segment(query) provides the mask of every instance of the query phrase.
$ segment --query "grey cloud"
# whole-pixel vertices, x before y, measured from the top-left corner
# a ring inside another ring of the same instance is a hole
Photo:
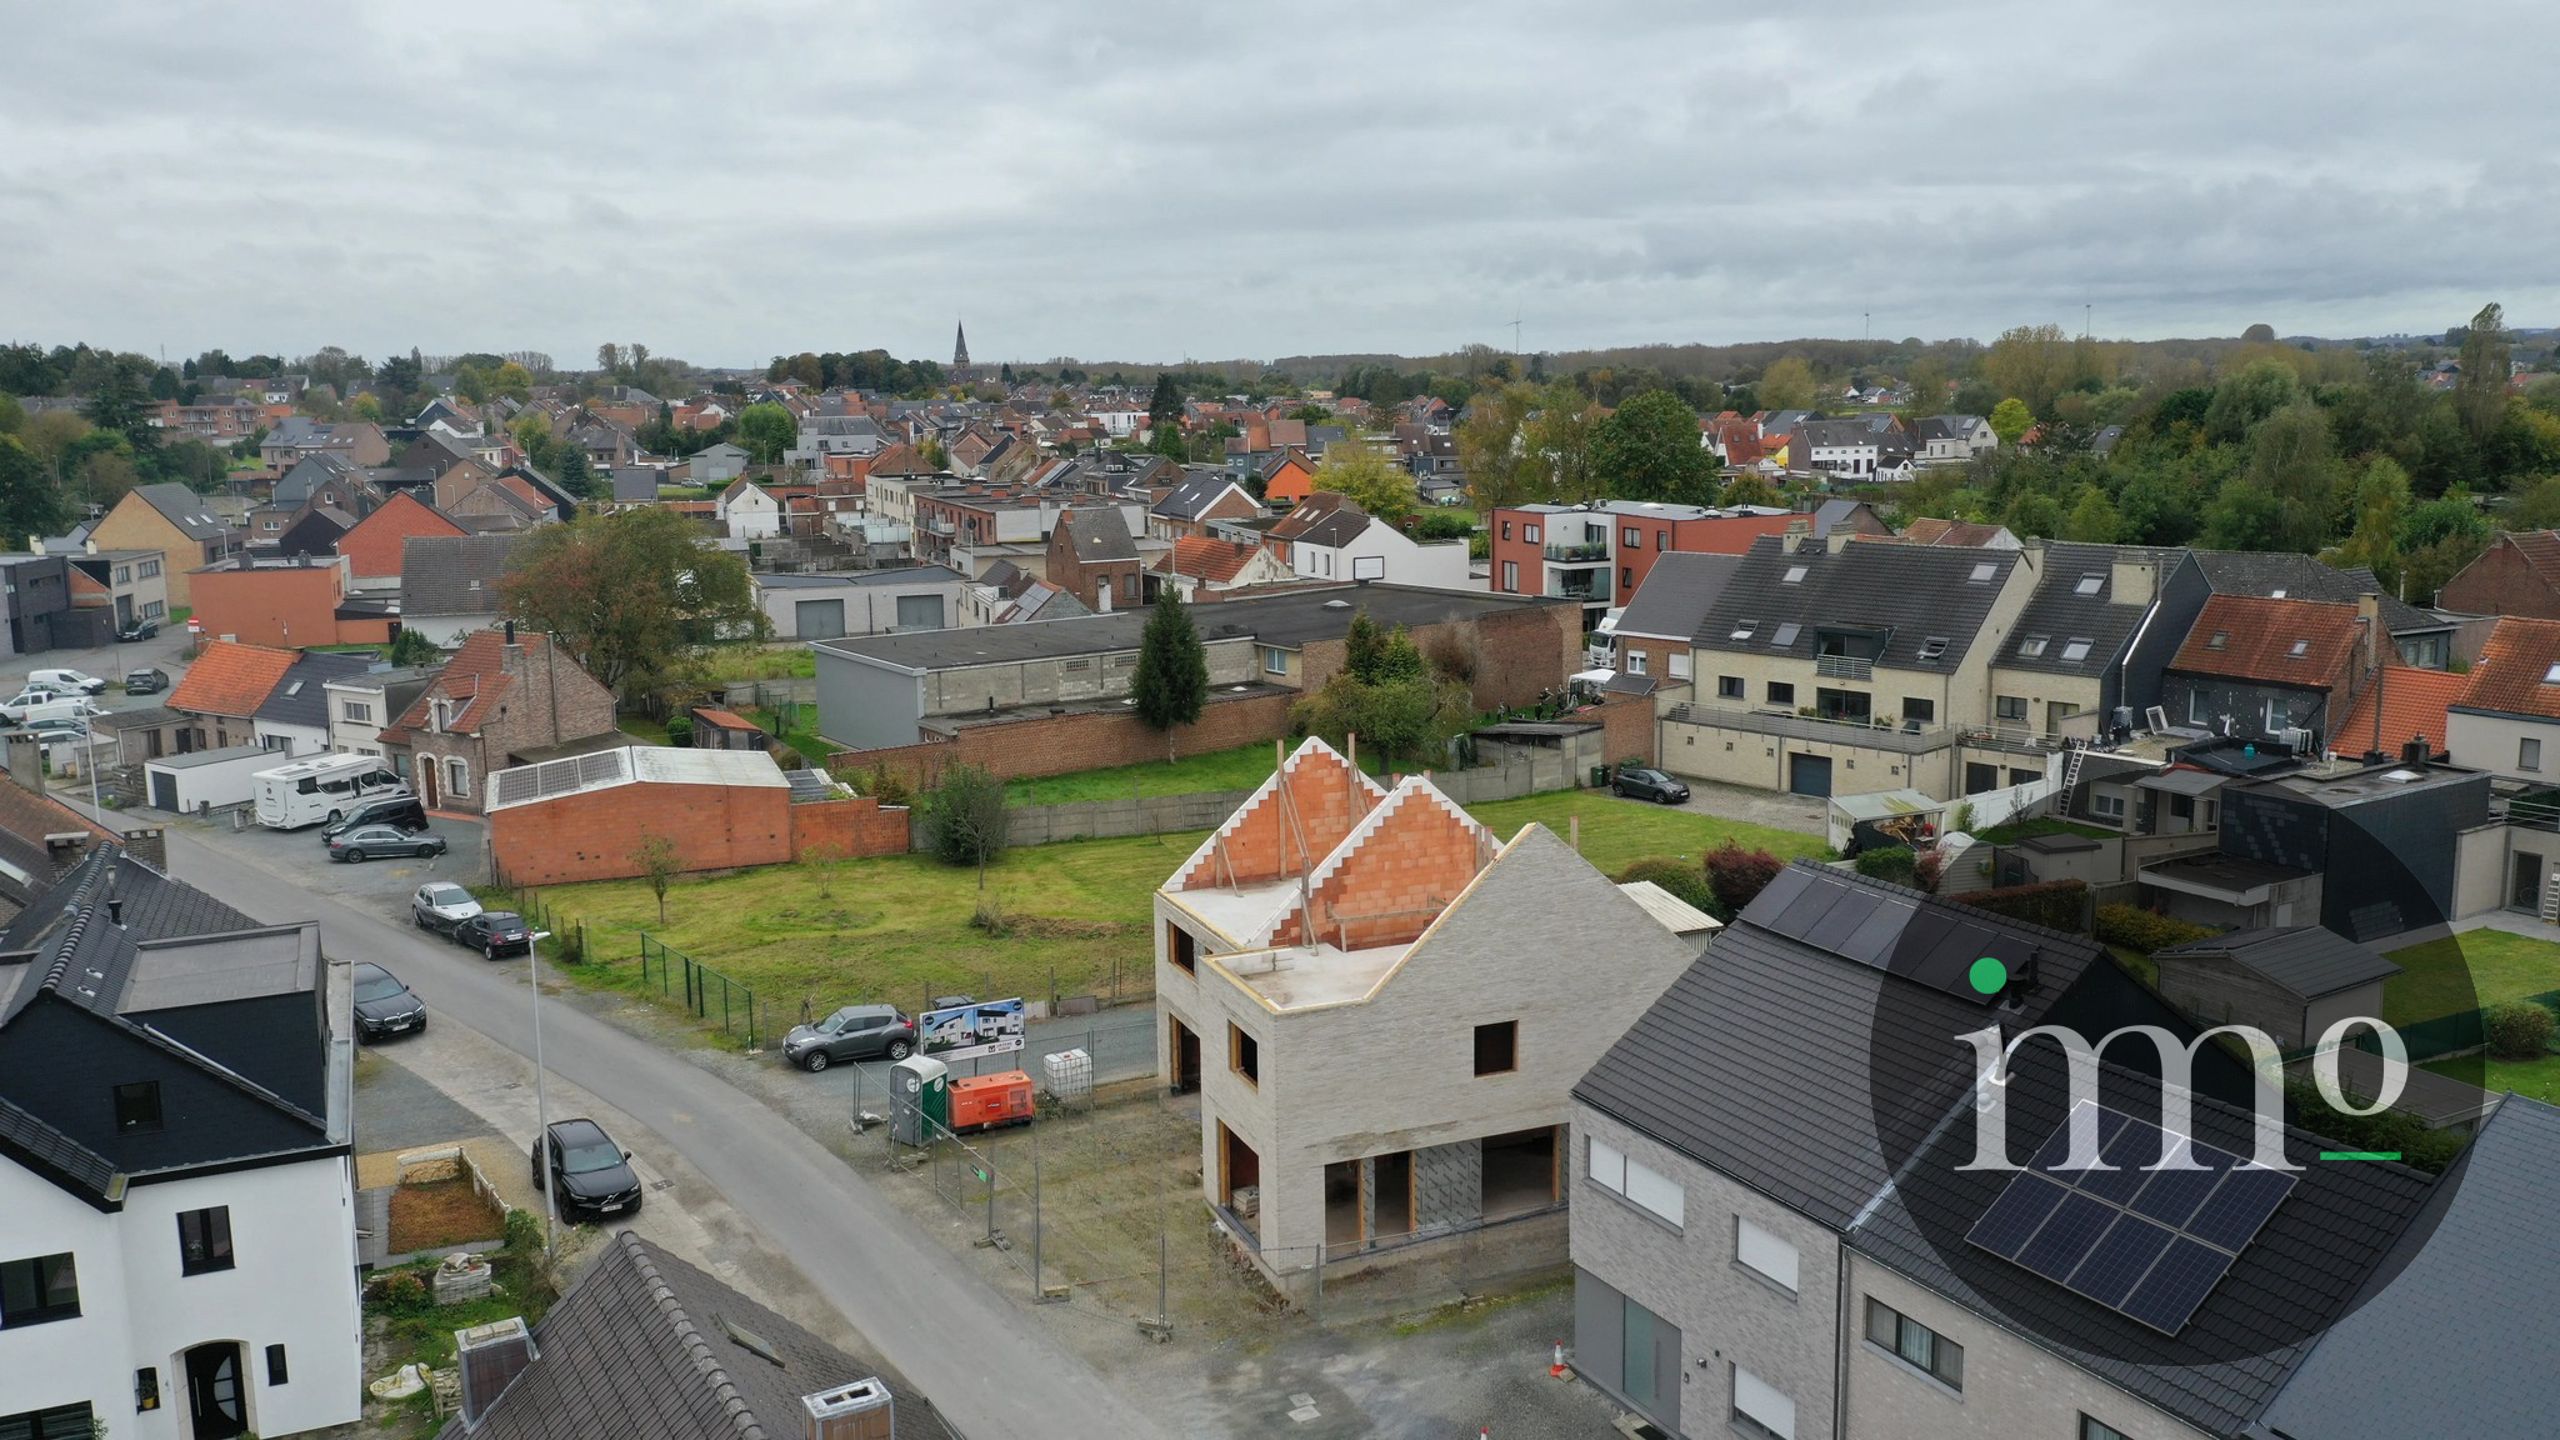
[[[2560,219],[2546,101],[2511,63],[2560,42],[2560,13],[2543,4],[2483,2],[2392,25],[2314,4],[1667,6],[1296,7],[1250,17],[1198,4],[708,6],[662,3],[398,7],[46,6],[12,18],[19,65],[0,101],[0,306],[13,338],[245,350],[539,348],[573,360],[610,335],[706,363],[750,364],[780,350],[876,346],[936,356],[965,312],[979,357],[1180,358],[1382,349],[1419,353],[1507,337],[1516,312],[1532,347],[1856,333],[1982,336],[2094,307],[2104,334],[2230,333],[2262,317],[2286,329],[2438,329],[2497,297],[2520,324],[2560,322],[2560,287],[2540,255]]]

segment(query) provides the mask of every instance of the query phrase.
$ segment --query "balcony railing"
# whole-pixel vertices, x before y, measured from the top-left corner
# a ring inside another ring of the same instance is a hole
[[[1605,602],[1611,598],[1610,577],[1604,572],[1578,572],[1556,578],[1554,588],[1550,593],[1554,596],[1590,602]]]
[[[1605,540],[1571,544],[1551,541],[1544,546],[1543,553],[1547,560],[1559,563],[1605,563],[1609,558],[1609,548]]]
[[[1782,711],[1697,703],[1676,704],[1665,716],[1666,720],[1825,743],[1859,746],[1908,754],[1928,753],[1944,749],[1959,738],[1957,730],[1937,728],[1920,729],[1894,725],[1881,718],[1866,721],[1834,720]]]
[[[1870,682],[1873,678],[1873,662],[1866,658],[1844,655],[1824,654],[1816,657],[1817,673],[1820,677]]]

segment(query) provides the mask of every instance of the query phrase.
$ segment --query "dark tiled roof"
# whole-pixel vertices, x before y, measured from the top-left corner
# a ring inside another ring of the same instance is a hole
[[[173,525],[192,539],[202,540],[219,537],[228,529],[210,510],[206,500],[184,484],[165,482],[138,486],[129,493],[143,500]]]
[[[1849,1236],[1850,1245],[1961,1306],[2007,1320],[2080,1367],[2212,1436],[2238,1435],[2376,1266],[2431,1191],[2429,1177],[2394,1164],[2320,1164],[2320,1139],[2289,1127],[2285,1152],[2301,1169],[2295,1188],[2175,1336],[2163,1334],[1961,1240],[2013,1177],[2001,1171],[1965,1171],[1976,1143],[1969,1090],[1951,1124],[1902,1168],[1891,1191]],[[2065,1122],[2070,1097],[2059,1047],[2040,1043],[2022,1048],[2005,1087],[2011,1155],[2021,1155]],[[2193,1138],[2245,1156],[2255,1149],[2250,1113],[2197,1096],[2191,1114]],[[2161,1114],[2160,1082],[2108,1062],[2100,1067],[2101,1102],[2137,1116]]]
[[[371,660],[365,655],[334,653],[306,653],[286,670],[282,677],[253,717],[258,720],[310,728],[326,728],[328,724],[325,685],[329,680],[360,673],[370,668]]]
[[[1692,638],[1742,562],[1742,556],[1728,554],[1673,552],[1659,556],[1615,625],[1616,635],[1681,640]]]
[[[455,1416],[439,1434],[449,1440],[620,1440],[643,1436],[656,1440],[779,1440],[804,1433],[808,1424],[803,1399],[877,1374],[798,1325],[625,1230],[618,1234],[534,1331],[539,1357],[507,1387],[474,1428]],[[901,1432],[932,1433],[917,1397],[897,1395]],[[734,1331],[745,1331],[769,1350],[772,1360],[741,1343]]]
[[[2560,1289],[2560,1247],[2551,1242],[2547,1217],[2551,1195],[2560,1191],[2560,1111],[2537,1100],[2510,1096],[2483,1126],[2380,1271],[2385,1278],[2352,1315],[2329,1327],[2249,1433],[2271,1440],[2359,1440],[2372,1436],[2518,1436],[2549,1433],[2560,1407],[2560,1372],[2545,1317],[2551,1295]],[[2455,1384],[2411,1384],[2418,1376],[2459,1377]]]
[[[1154,514],[1175,519],[1194,520],[1230,488],[1235,488],[1234,479],[1221,469],[1203,473],[1190,473],[1151,507]]]
[[[2176,557],[2176,551],[2058,542],[2046,546],[2044,574],[2011,632],[2004,652],[1993,659],[2002,668],[2085,676],[2102,674],[2115,662],[2150,608],[2151,594],[2125,597],[2127,603],[2117,603],[2112,568],[2118,558],[2150,560],[2162,579]],[[2039,635],[2048,641],[2039,655],[2021,655],[2020,643]],[[2081,639],[2091,643],[2076,661],[2065,654]],[[2080,589],[2094,576],[2097,588],[2085,596]]]
[[[458,536],[411,536],[404,539],[402,567],[402,614],[410,616],[479,615],[498,613],[499,583],[522,536],[517,532]]]
[[[2240,552],[2197,550],[2190,552],[2215,594],[2330,601],[2352,603],[2365,593],[2379,594],[2385,628],[2394,635],[2418,631],[2449,629],[2451,624],[2398,600],[2369,568],[2338,569],[2305,555],[2279,552]]]
[[[2021,552],[1851,542],[1837,551],[1808,543],[1792,554],[1784,553],[1781,536],[1757,538],[1695,636],[1700,649],[1814,658],[1822,627],[1868,629],[1884,637],[1876,665],[1951,673],[1963,663],[2012,570],[2023,561]],[[1922,658],[1923,649],[1933,637],[1948,642],[1934,658]],[[1782,625],[1799,627],[1786,646],[1773,644]],[[1748,641],[1731,638],[1745,620],[1756,621]],[[1791,584],[1785,577],[1799,565],[1806,573]],[[1979,566],[1985,579],[1972,580]]]
[[[1073,509],[1060,513],[1055,523],[1068,531],[1071,546],[1076,559],[1087,564],[1137,560],[1137,551],[1126,521],[1118,510],[1095,507]]]
[[[2366,946],[2314,925],[2237,931],[2157,951],[2160,957],[2200,957],[2225,956],[2305,999],[2315,999],[2402,973],[2400,967]]]

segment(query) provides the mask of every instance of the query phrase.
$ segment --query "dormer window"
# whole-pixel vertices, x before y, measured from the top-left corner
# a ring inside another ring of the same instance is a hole
[[[2088,573],[2081,576],[2075,587],[2075,594],[2085,598],[2099,594],[2104,585],[2104,576],[2098,573]]]

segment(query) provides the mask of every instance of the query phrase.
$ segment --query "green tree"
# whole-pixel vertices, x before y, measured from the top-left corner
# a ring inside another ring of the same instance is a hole
[[[2020,399],[2036,416],[2050,413],[2054,400],[2072,380],[2075,366],[2074,343],[2058,325],[2048,324],[2015,327],[2003,333],[1984,354],[1981,364],[1982,377],[2001,394]]]
[[[1181,598],[1172,585],[1161,588],[1142,635],[1141,647],[1130,691],[1139,717],[1149,727],[1168,735],[1168,763],[1176,757],[1171,736],[1175,728],[1196,723],[1202,713],[1209,687],[1205,648]]]
[[[2298,402],[2262,420],[2249,436],[2247,465],[2241,483],[2273,495],[2283,506],[2277,548],[2306,552],[2316,551],[2331,535],[2339,481],[2339,467],[2333,458],[2326,417],[2314,404]]]
[[[945,864],[976,867],[979,891],[984,892],[987,867],[1002,855],[1009,842],[1009,815],[1006,786],[984,767],[964,763],[945,766],[935,784],[921,795],[924,829],[929,847]]]
[[[663,927],[667,923],[666,896],[672,879],[684,869],[682,856],[673,840],[665,834],[649,833],[633,850],[630,857],[655,897],[659,924]]]
[[[1752,506],[1777,507],[1784,503],[1784,498],[1765,476],[1754,474],[1744,474],[1727,482],[1719,503],[1728,507]]]
[[[1718,487],[1713,456],[1703,447],[1697,413],[1668,390],[1652,389],[1632,397],[1597,426],[1592,437],[1592,466],[1605,490],[1624,499],[1696,505],[1713,505]]]
[[[738,444],[747,449],[755,462],[761,464],[778,464],[786,451],[797,442],[798,426],[790,411],[778,404],[767,402],[748,406],[738,417],[736,438]]]
[[[394,635],[387,658],[392,666],[399,667],[427,666],[442,662],[443,653],[424,632],[403,628]]]
[[[123,436],[135,457],[148,457],[158,444],[160,431],[150,423],[156,412],[156,403],[151,398],[136,366],[119,359],[106,366],[83,411],[91,426]]]
[[[1452,434],[1474,503],[1483,510],[1544,500],[1553,496],[1553,469],[1530,443],[1529,429],[1542,402],[1543,391],[1527,383],[1516,383],[1474,395]]]
[[[500,587],[503,611],[535,631],[551,633],[589,674],[630,701],[662,701],[662,691],[689,655],[713,640],[762,635],[769,625],[756,601],[743,557],[704,545],[685,519],[656,506],[605,515],[582,515],[568,524],[539,526],[526,537]]]
[[[2511,364],[2512,343],[2503,322],[2502,306],[2492,301],[2476,313],[2461,344],[2459,377],[2453,394],[2455,409],[2475,442],[2484,442],[2496,428],[2505,411]]]
[[[2034,416],[2028,404],[2013,395],[1999,402],[1988,417],[1988,422],[2001,444],[2012,445],[2034,424]]]
[[[2236,443],[2266,417],[2294,403],[2301,394],[2296,372],[2286,363],[2270,359],[2255,360],[2216,386],[2201,421],[2206,437],[2216,443]]]
[[[15,436],[0,434],[0,539],[13,549],[29,544],[32,538],[57,534],[67,528],[71,517],[69,505],[48,466]]]
[[[382,420],[383,414],[379,398],[369,390],[357,394],[350,403],[350,410],[356,419],[376,423]]]
[[[1810,363],[1798,355],[1789,355],[1769,364],[1754,388],[1759,407],[1768,410],[1788,410],[1809,408],[1813,404],[1816,392],[1815,377]]]
[[[1149,419],[1151,428],[1157,429],[1178,428],[1183,411],[1182,389],[1170,372],[1158,371],[1149,405]]]
[[[521,363],[510,361],[500,365],[491,376],[489,384],[492,393],[521,402],[529,400],[533,382],[533,376]]]
[[[1373,516],[1391,525],[1400,525],[1415,510],[1418,500],[1413,476],[1380,451],[1358,441],[1342,441],[1328,446],[1314,476],[1314,487],[1344,495]]]
[[[2285,506],[2279,498],[2260,486],[2243,483],[2226,484],[2205,511],[2203,541],[2205,548],[2235,550],[2273,550],[2282,548],[2285,531]]]
[[[2095,485],[2083,486],[2079,498],[2063,521],[2061,532],[2064,539],[2078,542],[2100,544],[2116,544],[2122,529],[2121,517],[2103,489]]]

